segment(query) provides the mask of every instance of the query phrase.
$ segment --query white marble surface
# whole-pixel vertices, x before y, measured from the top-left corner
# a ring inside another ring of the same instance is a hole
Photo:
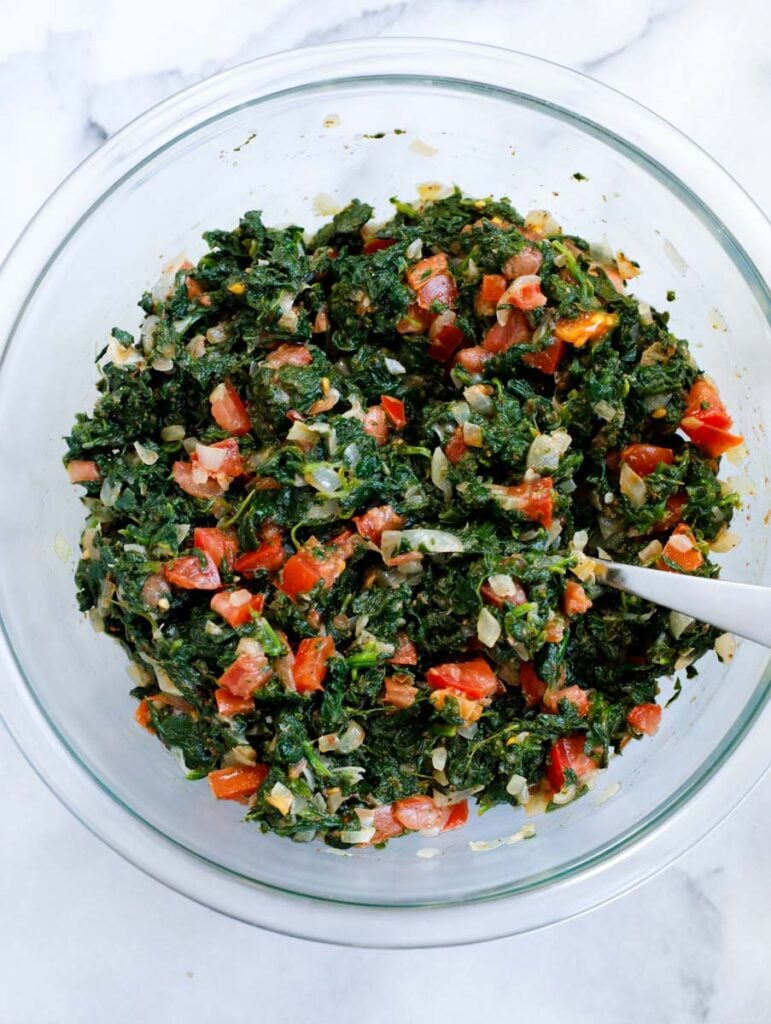
[[[532,936],[471,948],[403,953],[339,950],[268,935],[202,909],[138,873],[79,826],[45,789],[0,728],[0,753],[4,783],[0,790],[0,1015],[1,1024],[77,1024],[81,1022],[232,1021],[255,1013],[268,1024],[293,1023],[312,1013],[340,1021],[463,1021],[490,1018],[570,1022],[759,1022],[771,1017],[771,919],[767,880],[771,786],[762,784],[722,827],[644,888],[588,916]],[[3,30],[0,34],[0,255],[59,179],[123,123],[176,90],[239,61],[283,48],[368,35],[440,35],[510,46],[574,66],[632,95],[683,129],[718,158],[766,210],[770,206],[768,134],[757,127],[769,97],[768,61],[770,18],[765,0],[581,0],[276,0],[203,2],[199,0],[44,0],[21,6],[0,0]]]

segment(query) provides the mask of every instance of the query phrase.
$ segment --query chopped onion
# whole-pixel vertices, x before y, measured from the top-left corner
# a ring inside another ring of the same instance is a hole
[[[638,313],[642,323],[649,326],[654,323],[651,306],[647,303],[643,301],[638,301]]]
[[[458,425],[463,425],[470,417],[470,406],[465,402],[456,402],[451,405],[449,410]]]
[[[171,372],[174,368],[174,361],[165,357],[159,357],[153,360],[151,365],[154,370],[165,373]]]
[[[306,425],[303,421],[297,420],[293,422],[285,438],[309,449],[315,446],[318,442],[320,438],[320,433]]]
[[[492,412],[493,404],[491,398],[493,394],[493,389],[490,385],[476,384],[465,388],[463,394],[464,398],[472,409],[481,415],[488,415]]]
[[[638,554],[638,559],[643,564],[647,564],[658,559],[662,553],[663,547],[661,543],[657,540],[651,540]]]
[[[423,551],[429,554],[460,553],[464,551],[463,541],[455,535],[444,531],[418,528],[401,531],[384,531],[381,542],[381,550],[385,556],[386,545],[391,547],[391,554],[402,543],[406,543],[409,549],[415,551]]]
[[[691,665],[695,659],[695,654],[693,649],[688,649],[681,653],[675,662],[674,667],[675,671],[679,671],[684,669]]]
[[[121,481],[110,482],[108,478],[105,478],[100,489],[100,501],[108,508],[113,507],[119,496],[122,488]]]
[[[241,744],[229,749],[223,757],[223,764],[226,766],[250,766],[256,764],[256,752],[253,747],[247,744]]]
[[[487,584],[495,595],[502,598],[517,598],[524,594],[523,588],[513,579],[509,576],[504,574],[494,574],[487,578]]]
[[[405,257],[410,260],[419,260],[422,256],[422,248],[423,244],[421,238],[416,238],[405,248]]]
[[[523,805],[529,800],[529,791],[527,781],[525,777],[518,774],[513,774],[510,778],[506,786],[506,792],[514,798],[518,804]]]
[[[364,729],[356,721],[350,721],[346,729],[340,737],[338,749],[341,754],[348,754],[359,748],[363,743],[366,735]]]
[[[362,454],[358,450],[358,446],[355,442],[351,441],[351,443],[346,445],[343,450],[343,457],[351,469],[355,469]]]
[[[293,793],[282,782],[276,782],[265,799],[267,803],[276,808],[283,816],[287,816],[291,810],[294,799]]]
[[[334,787],[326,791],[326,805],[330,813],[335,814],[344,801],[344,798],[339,787]]]
[[[384,364],[389,373],[396,375],[401,375],[406,373],[406,368],[398,360],[388,357],[384,358]]]
[[[211,620],[207,620],[203,630],[209,635],[217,636],[221,635],[223,631],[221,626]]]
[[[669,629],[674,639],[679,639],[682,635],[693,623],[696,620],[692,617],[676,611],[670,611],[669,616]]]
[[[444,793],[435,789],[432,792],[432,797],[436,806],[451,806],[461,802],[473,796],[485,787],[482,785],[476,785],[463,790],[459,790],[449,793]]]
[[[228,452],[226,449],[209,446],[197,442],[195,450],[199,466],[209,474],[216,474],[222,471],[223,466],[228,457]]]
[[[376,827],[369,827],[356,830],[342,830],[340,833],[340,838],[342,842],[352,845],[367,844],[373,839],[376,834]]]
[[[550,212],[543,210],[530,210],[525,217],[524,228],[542,237],[547,237],[561,234],[562,230],[556,220]]]
[[[278,321],[278,326],[292,334],[296,331],[299,318],[293,306],[295,296],[291,293],[286,291],[282,291],[279,296],[279,307],[281,314]]]
[[[440,772],[444,770],[447,760],[448,753],[446,747],[436,747],[431,753],[431,760],[433,768]]]
[[[151,466],[157,462],[159,456],[157,452],[141,444],[137,440],[134,444],[134,448],[141,462],[146,465]]]
[[[154,333],[160,321],[158,316],[151,314],[146,317],[140,329],[140,340],[145,354],[149,354],[153,349]]]
[[[612,266],[615,261],[614,254],[606,238],[600,243],[589,243],[589,255],[592,260],[603,265]]]
[[[615,407],[605,400],[600,400],[593,406],[593,410],[598,417],[608,422],[613,421],[617,415],[617,410]]]
[[[141,352],[131,345],[125,346],[121,345],[113,336],[108,341],[107,351],[105,355],[105,364],[111,363],[119,368],[124,368],[132,366],[136,366],[143,369],[146,364],[144,357]]]
[[[465,444],[471,447],[479,448],[483,447],[484,441],[484,434],[481,426],[467,421],[463,423],[462,430],[463,440]]]
[[[151,295],[156,301],[165,300],[169,295],[173,287],[176,274],[187,261],[184,253],[180,253],[164,265],[158,279],[151,289]]]
[[[333,733],[320,736],[318,741],[319,751],[323,753],[333,752],[339,750],[340,739],[337,733]]]
[[[571,436],[567,431],[559,429],[549,434],[539,434],[530,445],[527,457],[527,466],[539,473],[547,474],[554,471],[558,468],[560,459],[567,450],[572,442]]]
[[[211,327],[207,330],[205,335],[206,341],[215,346],[226,342],[228,338],[228,331],[221,325],[216,325]]]
[[[358,818],[362,827],[373,827],[375,824],[375,814],[374,809],[367,807],[355,807],[354,811]]]
[[[467,260],[465,270],[463,273],[465,280],[472,283],[479,279],[480,273],[478,266],[470,256]]]
[[[304,472],[304,481],[327,497],[337,497],[344,484],[340,472],[331,465],[326,463],[313,463],[306,466]]]
[[[621,493],[627,497],[633,507],[638,508],[645,504],[647,496],[647,489],[644,481],[626,462],[622,462],[620,474],[620,487]]]
[[[568,785],[563,787],[560,791],[552,795],[552,802],[557,805],[564,805],[573,801],[577,794],[577,789],[576,785]]]
[[[736,649],[736,641],[733,634],[726,632],[717,637],[714,644],[714,649],[719,659],[723,662],[730,662],[734,656]]]
[[[501,634],[501,626],[498,620],[487,607],[483,607],[479,614],[477,621],[477,636],[480,642],[489,648],[493,648],[500,638]]]
[[[435,317],[430,326],[428,336],[430,341],[435,341],[443,328],[454,324],[457,317],[456,313],[451,310],[446,310]]]
[[[736,534],[723,527],[718,533],[715,538],[709,545],[710,550],[716,553],[726,553],[736,547],[740,542],[741,538]]]
[[[175,424],[163,427],[160,434],[162,441],[169,442],[180,441],[184,439],[186,432],[184,426]]]
[[[264,651],[261,644],[255,639],[248,637],[242,637],[238,642],[235,653],[236,658],[247,656],[255,658],[260,658],[264,657]]]
[[[449,472],[449,461],[441,447],[437,446],[432,453],[431,466],[431,479],[433,484],[440,490],[447,501],[451,500],[452,494],[452,485],[448,478]]]

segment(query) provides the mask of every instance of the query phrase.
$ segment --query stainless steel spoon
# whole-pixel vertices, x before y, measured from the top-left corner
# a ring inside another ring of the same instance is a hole
[[[700,577],[594,559],[598,581],[618,590],[626,592],[750,640],[771,647],[771,587],[760,586]]]

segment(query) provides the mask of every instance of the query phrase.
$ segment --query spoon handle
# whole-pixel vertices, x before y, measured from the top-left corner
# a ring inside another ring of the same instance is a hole
[[[597,579],[606,585],[642,598],[771,648],[771,587],[753,585],[686,575],[618,563],[597,561]]]

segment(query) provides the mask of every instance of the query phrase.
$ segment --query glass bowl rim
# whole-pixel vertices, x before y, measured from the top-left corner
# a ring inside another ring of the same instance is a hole
[[[505,887],[444,903],[378,904],[349,902],[293,892],[247,878],[178,843],[121,801],[78,757],[40,703],[14,651],[4,623],[0,632],[0,664],[15,681],[0,703],[8,729],[31,766],[79,820],[107,844],[149,874],[198,901],[246,921],[289,934],[346,942],[330,924],[340,913],[354,944],[427,945],[473,941],[540,927],[584,911],[622,893],[664,867],[718,823],[725,814],[707,816],[676,843],[671,841],[687,810],[692,818],[697,794],[705,804],[705,790],[719,782],[726,793],[727,765],[743,761],[745,797],[766,769],[747,765],[747,733],[763,728],[768,736],[771,714],[762,712],[769,697],[769,662],[746,709],[726,739],[679,789],[664,811],[659,808],[618,836],[544,880],[525,887]],[[269,55],[226,70],[163,101],[119,131],[67,177],[28,224],[0,270],[0,325],[4,340],[0,368],[23,314],[52,263],[82,225],[120,184],[161,151],[172,147],[192,132],[239,109],[270,100],[279,94],[383,79],[441,84],[504,94],[545,107],[643,159],[680,197],[698,205],[762,306],[769,307],[768,289],[755,261],[710,206],[653,155],[583,113],[513,87],[511,80],[524,67],[578,86],[589,97],[613,98],[626,112],[673,137],[722,183],[757,229],[768,231],[767,219],[737,183],[690,139],[634,100],[586,76],[540,58],[495,47],[445,40],[390,37],[324,45]],[[492,925],[492,913],[458,930],[457,910],[523,901],[570,885],[571,905],[545,915],[532,911],[525,927]],[[271,896],[242,914],[234,904],[201,892],[210,874],[234,880],[242,894],[246,882],[252,892]],[[189,867],[185,881],[163,876],[141,835],[147,829],[167,852],[173,848]],[[272,900],[321,905],[330,922],[315,920],[313,927],[285,924],[284,911],[268,912]],[[669,830],[671,849],[654,867],[630,869],[631,854]],[[478,77],[446,76],[424,70],[426,58],[458,56],[458,50]],[[576,883],[589,881],[614,864],[623,868],[611,891],[577,896]],[[431,910],[433,925],[403,939],[393,919],[407,912],[413,930],[417,912]],[[120,814],[108,829],[103,823],[104,799],[127,812],[136,827],[132,844],[126,844],[125,819]],[[69,759],[74,791],[55,781],[51,754],[57,742],[56,760]],[[370,943],[372,914],[391,921],[386,940]],[[369,74],[340,74],[340,64],[365,61]],[[449,937],[436,911],[454,916],[455,933]],[[405,70],[372,72],[373,57]],[[352,914],[369,917],[370,925],[353,927]],[[51,254],[44,260],[32,258],[32,249]],[[245,85],[249,86],[248,100],[235,101]],[[72,223],[72,195],[76,196],[77,219]],[[47,744],[26,743],[33,733]],[[73,793],[93,806],[86,812]],[[109,187],[100,190],[104,178],[113,179]],[[60,235],[57,222],[70,226]],[[37,262],[37,276],[28,273]]]

